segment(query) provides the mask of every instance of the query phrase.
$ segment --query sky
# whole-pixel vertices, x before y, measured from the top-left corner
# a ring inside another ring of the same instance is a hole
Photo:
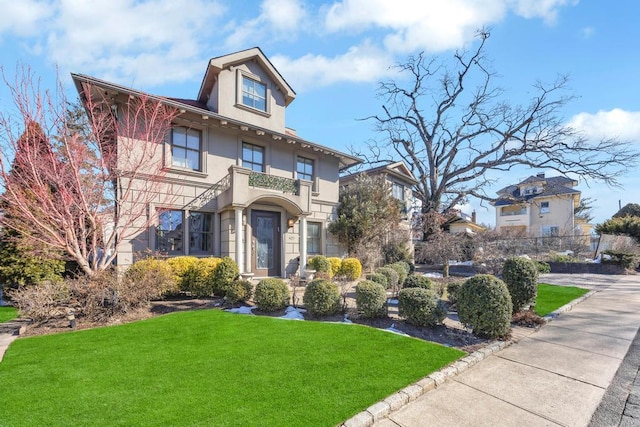
[[[0,62],[9,80],[15,73],[17,64],[27,64],[40,79],[42,87],[54,87],[57,76],[74,98],[70,72],[85,74],[158,95],[186,98],[196,98],[208,59],[258,45],[297,93],[295,101],[287,108],[287,126],[296,129],[300,137],[345,152],[378,137],[371,122],[361,119],[381,112],[382,100],[376,96],[380,81],[398,77],[392,66],[419,52],[448,59],[456,49],[473,48],[478,28],[491,29],[485,52],[500,77],[497,82],[513,104],[526,104],[536,81],[551,82],[560,74],[568,74],[570,91],[576,98],[562,109],[562,119],[583,132],[589,138],[613,137],[631,141],[640,150],[640,24],[640,3],[635,0],[352,0],[332,1],[308,0],[141,0],[0,0]],[[640,163],[628,174],[618,177],[622,187],[614,189],[596,181],[580,181],[581,195],[595,200],[594,223],[603,222],[627,203],[640,203]],[[521,169],[495,176],[497,181],[488,194],[544,170]],[[489,204],[473,200],[462,208],[468,213],[475,209],[480,223],[495,224],[495,211]],[[11,99],[5,87],[0,87],[0,108],[11,108]]]

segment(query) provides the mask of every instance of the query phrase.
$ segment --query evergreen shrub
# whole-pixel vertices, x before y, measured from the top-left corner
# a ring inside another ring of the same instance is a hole
[[[337,285],[330,281],[325,279],[314,279],[306,285],[303,301],[306,309],[311,316],[322,316],[335,314],[338,310],[340,306],[340,291]]]
[[[275,278],[267,278],[261,280],[256,286],[254,294],[254,300],[260,310],[267,312],[271,312],[280,310],[286,307],[289,303],[290,298],[288,285],[281,279]]]
[[[380,284],[369,280],[365,280],[357,283],[355,290],[356,304],[358,312],[365,318],[369,318],[382,317],[386,315],[386,289]]]
[[[535,263],[531,259],[520,257],[514,257],[506,260],[503,267],[502,278],[506,284],[512,299],[513,309],[514,313],[524,309],[527,305],[534,304],[537,293],[538,269]]]
[[[494,338],[504,336],[509,332],[512,309],[511,297],[505,283],[492,275],[483,274],[474,276],[464,282],[457,292],[457,305],[459,318],[462,323],[472,328],[474,334]]]
[[[398,294],[398,314],[402,317],[406,319],[408,323],[418,326],[435,326],[442,323],[447,313],[445,305],[434,292],[423,288],[404,288]]]

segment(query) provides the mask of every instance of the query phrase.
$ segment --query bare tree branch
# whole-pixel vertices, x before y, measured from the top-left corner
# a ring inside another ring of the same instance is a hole
[[[551,83],[536,82],[533,86],[533,95],[527,106],[510,103],[502,89],[494,85],[495,76],[484,53],[489,32],[481,29],[478,33],[479,44],[473,50],[456,52],[451,63],[427,57],[423,53],[409,57],[405,63],[395,66],[400,73],[410,77],[382,82],[377,96],[384,101],[381,114],[364,118],[373,121],[382,138],[365,145],[367,152],[352,149],[352,153],[366,158],[371,164],[402,160],[409,166],[419,182],[414,190],[426,213],[431,210],[443,211],[472,197],[487,201],[494,200],[483,190],[494,182],[488,178],[491,171],[509,171],[518,166],[552,169],[561,174],[573,174],[587,180],[601,181],[612,186],[618,185],[617,177],[637,162],[638,154],[629,141],[607,138],[594,142],[566,124],[561,110],[575,98],[567,93],[568,76],[560,76]]]

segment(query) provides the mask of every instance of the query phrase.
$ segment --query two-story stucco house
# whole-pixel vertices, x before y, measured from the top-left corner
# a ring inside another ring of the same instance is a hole
[[[392,196],[400,202],[402,206],[402,219],[400,225],[400,229],[406,232],[407,244],[413,254],[412,226],[412,222],[414,215],[414,205],[413,188],[418,182],[410,170],[404,162],[400,161],[398,162],[390,163],[380,166],[363,170],[357,173],[346,175],[340,178],[340,186],[345,187],[355,180],[360,174],[365,174],[372,177],[383,176],[385,180],[391,188]]]
[[[501,231],[510,231],[535,237],[588,235],[591,227],[583,220],[576,218],[576,209],[580,204],[581,192],[575,188],[579,183],[575,180],[563,176],[551,177],[545,177],[545,173],[540,173],[535,176],[531,176],[517,184],[508,186],[498,191],[499,199],[492,203],[496,209],[496,230]]]
[[[148,250],[168,255],[229,256],[236,260],[242,273],[252,273],[256,276],[289,276],[306,264],[307,254],[321,253],[330,256],[342,256],[341,249],[327,232],[328,223],[334,219],[339,193],[339,172],[361,162],[358,158],[303,139],[285,125],[287,108],[297,95],[258,47],[210,59],[200,89],[195,99],[155,98],[179,110],[163,148],[165,192],[172,194],[171,203],[161,202],[149,205],[148,212],[156,217],[155,226],[141,230],[137,236],[122,245],[117,258],[118,266],[127,266],[133,262],[137,253]],[[82,97],[91,97],[98,102],[118,103],[141,92],[84,75],[72,74],[74,82]]]

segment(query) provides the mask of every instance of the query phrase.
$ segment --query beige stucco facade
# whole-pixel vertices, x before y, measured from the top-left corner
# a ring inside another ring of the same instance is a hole
[[[342,256],[343,251],[327,231],[327,226],[335,217],[339,193],[338,172],[360,162],[357,158],[298,137],[294,131],[285,127],[286,107],[295,99],[295,93],[258,48],[212,59],[208,65],[198,98],[194,100],[160,98],[164,102],[180,111],[157,160],[163,171],[162,181],[148,207],[148,215],[156,219],[151,227],[144,228],[122,242],[117,259],[118,266],[129,266],[138,255],[149,251],[168,255],[229,256],[236,260],[242,273],[285,277],[304,272],[298,265],[305,265],[308,254],[322,253],[328,256]],[[119,98],[137,95],[129,89],[86,76],[73,75],[78,90],[96,97],[111,93],[109,100],[116,106]],[[139,178],[140,192],[146,187],[145,178]],[[127,200],[119,200],[126,207]]]
[[[584,221],[576,218],[576,209],[580,203],[581,192],[574,188],[577,184],[577,181],[562,177],[545,178],[544,173],[528,178],[519,184],[507,187],[499,192],[501,199],[493,203],[496,209],[496,230],[525,234],[534,237],[542,237],[558,235],[563,236],[589,235],[590,225]]]

